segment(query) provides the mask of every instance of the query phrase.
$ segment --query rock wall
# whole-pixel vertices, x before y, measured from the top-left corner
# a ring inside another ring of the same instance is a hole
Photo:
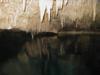
[[[58,15],[56,15],[56,1],[54,0],[53,5],[53,9],[51,11],[51,19],[52,20],[48,21],[48,14],[46,13],[45,12],[43,22],[40,22],[40,17],[41,17],[40,15],[39,0],[1,0],[0,3],[0,29],[9,29],[16,28],[26,31],[35,31],[33,32],[39,31],[37,32],[42,31],[57,32],[62,28],[73,23],[73,21],[76,21],[77,25],[75,26],[84,27],[85,25],[85,28],[90,26],[91,22],[95,20],[96,14],[96,0],[76,0],[78,1],[72,0],[68,0],[67,4],[62,7],[64,8],[62,8],[58,11]],[[97,10],[99,10],[98,8]]]

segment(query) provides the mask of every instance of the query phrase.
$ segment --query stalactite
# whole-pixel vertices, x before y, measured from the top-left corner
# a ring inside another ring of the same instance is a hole
[[[0,0],[1,3],[5,3],[9,2],[9,0]]]
[[[62,29],[64,25],[64,22],[66,22],[64,18],[63,17],[59,18],[61,19],[61,25]],[[68,3],[68,0],[64,0],[63,4],[64,4],[65,7]]]
[[[13,20],[14,18],[14,25],[12,26],[16,26],[17,16],[17,14],[15,14]]]
[[[64,5],[67,5],[68,1],[69,0],[64,0]]]
[[[50,19],[50,10],[52,9],[53,5],[53,0],[39,0],[39,4],[40,12],[40,20],[42,23],[45,13],[45,12],[47,8],[48,18],[48,22]]]
[[[48,21],[50,21],[50,10],[52,9],[53,5],[53,0],[47,0],[46,6],[47,8],[48,17]]]
[[[97,0],[93,0],[93,21],[95,21],[96,15],[96,4]]]
[[[17,24],[17,18],[20,12],[21,11],[17,10],[16,11],[14,14],[14,19],[13,17],[14,22],[13,26],[16,26]]]
[[[27,0],[23,0],[23,10],[25,13],[26,9],[26,4]]]
[[[62,8],[63,6],[63,0],[56,0],[56,14],[58,14],[58,10]]]
[[[26,10],[27,10],[27,8],[30,8],[30,5],[34,2],[35,2],[35,0],[31,0],[28,2],[28,0],[26,0]],[[28,2],[28,3],[27,2]]]
[[[61,26],[63,29],[64,23],[63,18],[61,18]]]
[[[0,0],[1,4],[3,1],[4,0]]]
[[[40,12],[40,22],[44,21],[43,20],[43,18],[45,13],[46,7],[46,1],[42,0],[39,0],[39,4]]]

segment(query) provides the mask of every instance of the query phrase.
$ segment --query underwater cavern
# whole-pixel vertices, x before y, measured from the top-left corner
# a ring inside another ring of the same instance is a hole
[[[99,75],[100,73],[100,50],[99,52],[100,46],[100,25],[100,0],[0,0],[0,75]]]

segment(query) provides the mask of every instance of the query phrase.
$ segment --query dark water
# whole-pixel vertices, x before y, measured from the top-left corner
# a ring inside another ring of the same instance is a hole
[[[0,68],[0,75],[99,75],[100,67],[100,37],[96,36],[92,36],[92,38],[84,36],[68,36],[70,37],[58,38],[54,38],[56,37],[50,38],[43,38],[43,40],[40,39],[39,41],[40,41],[40,46],[37,46],[37,48],[33,47],[33,51],[37,51],[41,54],[37,54],[37,56],[34,56],[34,52],[33,52],[33,56],[28,55],[28,54],[25,49],[21,50],[17,56],[10,59],[7,62],[3,63],[2,64],[2,68]],[[36,40],[34,45],[36,44],[39,45]]]

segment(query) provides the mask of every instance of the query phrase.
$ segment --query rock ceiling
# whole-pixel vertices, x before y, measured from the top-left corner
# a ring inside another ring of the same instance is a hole
[[[71,25],[75,20],[77,28],[77,24],[78,25],[82,27],[86,27],[90,25],[92,21],[94,21],[96,18],[96,14],[97,14],[96,10],[97,6],[96,0],[0,0],[0,29],[8,29],[17,28],[21,30],[28,31],[38,32],[42,31],[57,32],[62,28],[66,26],[67,25]]]

